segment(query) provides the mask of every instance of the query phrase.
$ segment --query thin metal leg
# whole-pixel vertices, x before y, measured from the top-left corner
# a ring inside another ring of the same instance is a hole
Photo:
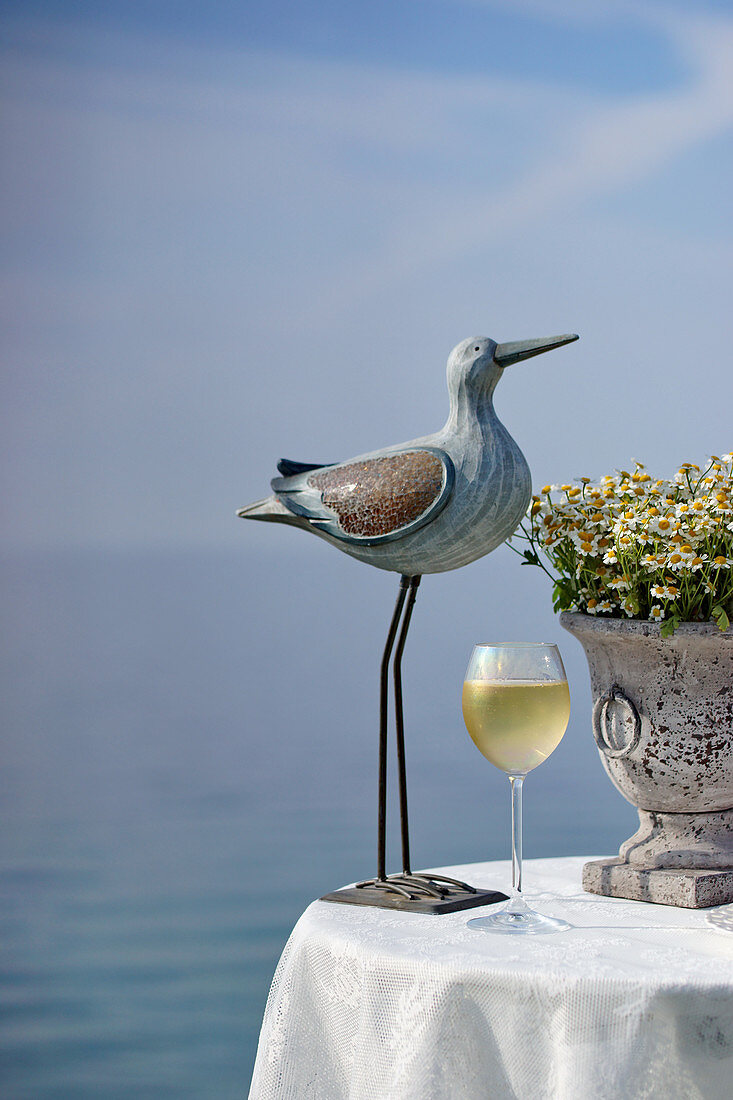
[[[376,877],[325,895],[322,900],[348,904],[372,906],[417,912],[446,913],[505,900],[507,895],[494,891],[482,891],[446,876],[428,873],[413,874],[410,869],[409,839],[401,668],[402,657],[417,592],[422,577],[403,575],[381,662],[380,697],[378,827],[378,868]],[[399,636],[394,659],[394,679],[403,872],[388,877],[386,873],[386,822],[389,665],[398,632]]]
[[[419,575],[410,578],[409,591],[394,659],[394,668],[395,716],[401,836],[403,873],[411,876],[409,841],[409,831],[407,797],[402,685],[401,662],[414,605],[421,578]]]
[[[386,880],[386,804],[387,782],[387,744],[388,722],[388,681],[389,663],[410,581],[409,577],[403,575],[400,579],[400,587],[388,634],[381,665],[380,690],[380,719],[378,781],[378,846],[377,881],[382,882]]]

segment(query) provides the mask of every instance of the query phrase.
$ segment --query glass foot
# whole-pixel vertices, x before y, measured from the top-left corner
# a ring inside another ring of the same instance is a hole
[[[547,916],[534,911],[524,904],[520,906],[508,906],[499,911],[487,916],[474,918],[467,921],[467,925],[476,931],[483,931],[509,935],[522,934],[544,934],[569,930],[573,926],[564,920]]]

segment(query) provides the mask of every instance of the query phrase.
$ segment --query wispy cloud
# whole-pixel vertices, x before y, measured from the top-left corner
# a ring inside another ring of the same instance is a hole
[[[383,284],[385,278],[404,279],[410,272],[478,250],[503,238],[519,225],[529,228],[541,217],[572,204],[578,206],[597,195],[618,193],[650,177],[702,144],[733,129],[733,17],[687,13],[675,6],[651,4],[558,3],[553,0],[512,0],[511,6],[557,20],[640,19],[671,39],[690,72],[683,86],[659,93],[619,97],[587,98],[565,111],[551,111],[547,124],[553,137],[544,142],[535,159],[503,186],[493,188],[489,180],[474,197],[457,208],[454,199],[431,211],[429,228],[419,217],[403,225],[387,256],[385,252],[361,272],[358,293],[364,293],[370,285]],[[524,90],[533,92],[536,108],[546,118],[544,97],[549,90],[527,84]],[[482,0],[493,6],[507,6],[499,0]],[[485,87],[487,102],[493,96],[492,88]]]
[[[611,313],[621,314],[627,346],[644,349],[652,325],[659,363],[634,382],[667,433],[677,414],[674,386],[659,393],[666,349],[686,336],[711,359],[723,338],[726,234],[685,246],[686,225],[653,226],[608,217],[608,196],[628,196],[652,179],[663,194],[675,170],[705,158],[705,145],[732,127],[733,18],[640,3],[637,10],[685,63],[678,85],[631,95],[583,91],[532,75],[460,74],[191,44],[24,24],[3,46],[4,98],[4,337],[15,395],[3,442],[16,456],[6,466],[18,538],[72,537],[80,530],[105,538],[199,538],[208,521],[216,531],[231,505],[240,454],[271,455],[274,424],[296,456],[343,455],[422,431],[433,423],[433,399],[413,363],[434,363],[435,392],[441,390],[440,351],[484,321],[502,338],[535,334],[533,317],[579,328],[585,337],[577,363],[596,333],[594,370],[618,366]],[[543,422],[568,416],[568,392],[553,394],[536,414],[522,389],[506,391],[535,448],[577,450],[580,435],[565,443]],[[334,422],[327,399],[341,382],[358,396],[355,416]],[[632,20],[631,6],[588,5],[583,18]],[[580,425],[591,463],[601,442],[594,421]],[[182,469],[196,504],[178,508]],[[541,18],[569,19],[568,6],[547,4]],[[400,387],[415,428],[402,432]],[[396,345],[413,359],[393,375]],[[628,254],[642,250],[630,275]],[[634,433],[633,417],[616,429]]]
[[[200,224],[214,243],[226,232],[232,244],[268,256],[287,283],[286,254],[299,279],[305,269],[298,256],[309,255],[311,299],[305,293],[302,310],[311,313],[314,299],[327,300],[331,311],[436,267],[453,264],[561,212],[580,209],[597,196],[623,194],[733,127],[733,17],[684,10],[673,4],[512,0],[510,8],[563,23],[573,20],[641,21],[672,42],[688,72],[681,86],[631,95],[589,94],[533,77],[460,76],[232,49],[219,50],[117,38],[112,57],[106,42],[42,25],[18,28],[14,47],[5,59],[7,125],[17,146],[28,133],[49,143],[9,166],[9,211],[16,224],[47,225],[52,242],[80,220],[124,256],[119,233],[140,236],[139,209],[144,208],[153,267],[181,248],[180,221]],[[213,262],[235,264],[235,252],[219,249]],[[51,192],[47,168],[55,153],[56,181]],[[508,6],[504,0],[470,0],[494,7]],[[166,195],[175,195],[177,218],[170,211]],[[84,178],[82,158],[93,152]],[[260,273],[267,282],[267,258]]]

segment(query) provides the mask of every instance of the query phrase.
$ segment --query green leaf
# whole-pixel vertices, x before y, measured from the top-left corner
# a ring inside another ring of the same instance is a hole
[[[670,637],[674,634],[676,628],[679,624],[680,620],[676,617],[672,617],[662,622],[660,633],[661,637],[665,638]]]
[[[575,584],[568,578],[562,577],[557,579],[553,587],[553,608],[556,612],[560,610],[568,610],[574,605],[575,599]]]
[[[712,609],[712,615],[717,624],[720,631],[724,631],[730,626],[730,621],[725,609],[719,605]]]

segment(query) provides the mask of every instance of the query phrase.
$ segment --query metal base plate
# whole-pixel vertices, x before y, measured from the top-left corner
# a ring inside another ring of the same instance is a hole
[[[583,888],[590,892],[602,895],[688,908],[704,908],[733,902],[733,868],[725,870],[681,869],[641,869],[625,863],[617,857],[586,863],[583,868]]]
[[[452,887],[450,893],[441,899],[424,897],[406,898],[372,886],[349,887],[326,894],[319,900],[355,905],[376,907],[407,912],[439,914],[449,913],[471,908],[490,905],[507,900],[507,895],[497,891],[470,891]]]

